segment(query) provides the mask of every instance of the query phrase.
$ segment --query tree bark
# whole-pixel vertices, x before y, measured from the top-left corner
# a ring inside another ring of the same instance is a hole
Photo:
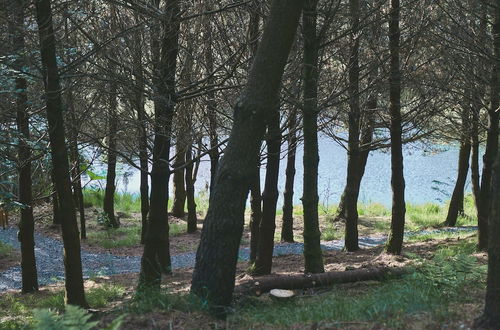
[[[109,86],[109,99],[108,122],[108,135],[107,164],[107,170],[105,191],[103,203],[103,210],[107,217],[111,227],[115,228],[119,228],[119,223],[115,215],[114,208],[116,184],[117,144],[118,118],[117,111],[118,111],[117,84],[115,77],[111,76]],[[116,33],[116,23],[117,15],[115,6],[111,4],[111,11],[110,15],[111,25],[111,31]],[[109,66],[111,74],[115,72],[115,66],[113,61],[109,61]],[[111,50],[111,54],[113,55],[113,50]]]
[[[390,129],[391,145],[391,169],[392,203],[392,209],[391,230],[386,248],[387,252],[393,254],[400,254],[402,249],[405,220],[405,185],[403,165],[402,138],[401,94],[400,50],[400,30],[399,26],[400,10],[400,0],[390,0],[389,27],[390,68],[389,85],[390,83],[390,109],[391,125]]]
[[[162,273],[171,274],[171,265],[169,245],[169,232],[167,208],[168,204],[169,174],[170,176],[169,164],[172,124],[174,113],[176,97],[175,88],[175,76],[179,43],[180,5],[178,0],[167,0],[165,6],[163,19],[161,24],[162,32],[162,38],[158,44],[159,48],[159,62],[155,64],[155,72],[153,72],[155,100],[154,104],[155,108],[155,134],[153,150],[153,164],[151,174],[150,210],[148,216],[148,226],[145,238],[144,250],[141,262],[141,268],[139,282],[139,288],[151,287],[156,289],[160,287]],[[154,0],[154,4],[158,9],[160,0]]]
[[[345,250],[352,252],[359,249],[358,240],[358,221],[357,202],[359,194],[360,170],[361,161],[360,156],[360,134],[361,114],[359,102],[359,12],[360,8],[359,4],[359,0],[349,0],[349,8],[352,32],[351,43],[352,46],[349,63],[349,106],[350,108],[348,116],[349,129],[348,148],[348,159],[347,180],[345,192],[345,201],[344,201],[346,221],[345,232]]]
[[[497,140],[496,161],[493,168],[493,172],[491,188],[491,199],[489,219],[489,226],[488,263],[488,270],[486,296],[484,312],[478,323],[483,326],[497,329],[500,322],[500,226],[500,150],[498,150],[498,142]],[[494,2],[495,6],[495,10],[493,30],[494,42],[494,64],[492,93],[493,93],[491,102],[492,110],[496,110],[493,106],[498,106],[498,88],[500,69],[500,0]],[[491,129],[488,133],[491,133]]]
[[[144,89],[145,83],[144,72],[142,60],[142,36],[141,31],[134,33],[133,64],[133,73],[135,81],[132,103],[137,115],[138,129],[139,164],[141,169],[140,178],[141,215],[141,244],[144,244],[144,240],[147,228],[147,217],[149,210],[149,173],[148,147],[147,126],[147,115],[145,111]],[[135,18],[137,23],[139,22],[139,18],[136,14]]]
[[[318,115],[317,101],[318,67],[318,43],[316,27],[317,23],[317,0],[306,0],[302,18],[303,22],[302,33],[304,41],[303,70],[303,124],[304,148],[303,165],[304,169],[302,202],[304,211],[304,247],[305,269],[305,273],[319,273],[324,271],[320,242],[321,234],[319,229],[318,208],[318,166],[319,162],[318,139],[317,135],[318,131],[317,119]]]
[[[250,223],[249,225],[251,234],[250,245],[250,251],[249,264],[254,264],[257,256],[259,237],[259,230],[262,218],[262,200],[260,178],[260,165],[258,165],[255,170],[255,174],[251,180],[250,187],[250,204],[251,210],[250,219]]]
[[[304,0],[274,0],[271,8],[271,12],[262,38],[245,88],[234,108],[234,122],[225,153],[218,166],[208,212],[204,223],[200,244],[198,248],[191,290],[195,294],[208,300],[213,312],[222,318],[232,298],[238,253],[244,222],[245,201],[258,164],[259,150],[264,133],[266,120],[279,105],[279,92],[284,69],[296,31]]]
[[[193,233],[197,231],[197,216],[196,211],[195,192],[195,188],[194,186],[195,180],[193,176],[193,168],[194,168],[192,160],[192,145],[190,144],[186,152],[186,161],[188,165],[186,166],[185,171],[186,192],[187,196],[188,219],[187,220],[187,233]]]
[[[277,107],[272,114],[268,123],[267,140],[267,159],[265,183],[264,190],[262,196],[263,205],[262,212],[262,218],[259,229],[259,234],[258,251],[254,270],[254,274],[259,275],[270,274],[272,267],[272,260],[274,245],[274,237],[276,225],[276,212],[277,202],[279,194],[277,184],[278,186],[280,155],[281,140],[280,123],[280,115],[279,110]]]
[[[40,49],[45,87],[45,95],[48,123],[48,127],[54,176],[62,221],[62,233],[64,249],[64,259],[66,278],[65,282],[66,294],[66,303],[86,308],[88,306],[85,298],[83,282],[81,258],[80,243],[76,215],[72,196],[67,149],[65,142],[64,122],[62,113],[61,88],[56,58],[56,43],[52,21],[52,13],[50,0],[36,0],[36,17],[38,25],[40,44]]]
[[[209,153],[210,163],[210,196],[211,194],[215,177],[220,155],[218,147],[219,140],[217,131],[218,125],[217,113],[216,92],[210,89],[207,93],[207,104],[208,130],[210,149]],[[213,43],[213,36],[212,25],[210,19],[211,15],[206,15],[203,22],[205,33],[204,56],[207,73],[210,75],[214,69],[214,62],[212,45]],[[205,0],[205,10],[208,12],[213,9],[210,3],[211,0]],[[211,85],[215,82],[211,75],[207,80],[207,84]]]
[[[177,170],[173,173],[173,193],[174,197],[171,212],[174,217],[181,218],[185,216],[185,209],[187,193],[187,183],[185,183],[185,179],[186,175],[184,167],[183,169]],[[176,146],[176,152],[174,164],[174,168],[182,167],[186,162],[186,157],[188,149],[189,149],[187,141],[186,131],[187,129],[183,123],[181,123],[182,119],[183,118],[179,118]]]
[[[469,160],[471,152],[471,145],[469,125],[469,104],[467,103],[462,111],[462,139],[459,152],[457,180],[453,191],[448,210],[447,217],[445,221],[445,226],[455,226],[457,221],[458,215],[462,212],[463,214],[464,189],[467,178],[469,166]]]
[[[257,296],[277,288],[288,290],[295,290],[329,286],[337,284],[348,283],[363,281],[380,281],[392,276],[401,276],[407,273],[406,269],[398,268],[362,268],[348,271],[327,272],[318,274],[312,274],[281,276],[276,276],[245,282],[239,285],[235,289],[235,293],[242,294],[252,294]]]
[[[281,241],[293,243],[294,241],[293,226],[293,205],[294,183],[296,170],[295,166],[297,143],[297,114],[296,109],[293,109],[290,114],[288,125],[288,140],[287,163],[286,172],[285,189],[283,195],[283,213],[282,218]]]
[[[16,116],[17,128],[19,133],[18,156],[18,177],[19,201],[23,206],[20,212],[19,234],[18,236],[21,246],[21,261],[22,293],[28,293],[38,291],[38,283],[35,253],[33,205],[31,169],[31,149],[28,143],[30,137],[28,100],[27,91],[28,86],[27,81],[20,73],[15,80],[15,92]],[[14,63],[14,70],[21,72],[25,62],[23,52],[25,50],[24,27],[26,1],[11,1],[12,7],[11,12],[14,16],[12,21],[9,21],[10,25],[12,40],[13,52],[17,57]]]

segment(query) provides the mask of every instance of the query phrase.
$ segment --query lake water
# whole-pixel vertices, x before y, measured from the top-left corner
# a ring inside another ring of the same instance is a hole
[[[453,146],[440,148],[440,152],[426,150],[424,147],[406,146],[404,154],[404,171],[406,183],[406,201],[417,204],[429,202],[436,202],[440,203],[449,199],[454,186],[457,173],[458,161],[458,148]],[[346,181],[347,154],[345,149],[328,137],[320,136],[319,141],[320,160],[319,167],[319,188],[320,202],[326,204],[338,203]],[[390,206],[392,195],[390,184],[390,153],[381,151],[375,151],[370,153],[364,177],[361,186],[359,201],[366,203],[375,202]],[[139,193],[140,178],[139,171],[132,168],[126,167],[130,175],[124,180],[122,176],[117,183],[118,190]],[[300,145],[297,152],[294,204],[300,204],[300,198],[302,194],[302,186],[303,168],[302,163],[303,149]],[[210,179],[210,166],[207,158],[202,160],[196,184],[196,191],[206,190]],[[279,203],[281,204],[285,181],[286,156],[284,153],[280,166],[280,177],[279,182],[280,198]],[[263,168],[260,175],[263,183],[265,172]],[[470,174],[466,189],[470,192]]]

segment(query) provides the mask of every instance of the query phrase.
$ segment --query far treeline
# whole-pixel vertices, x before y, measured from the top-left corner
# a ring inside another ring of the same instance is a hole
[[[500,0],[384,0],[234,0],[230,1],[130,0],[0,0],[0,187],[2,208],[20,210],[19,236],[22,255],[22,293],[38,291],[35,254],[33,206],[45,201],[53,204],[54,223],[61,225],[64,245],[66,303],[87,308],[82,273],[80,239],[87,239],[82,175],[93,177],[92,163],[103,158],[107,166],[103,209],[111,227],[121,226],[114,208],[118,164],[125,163],[140,171],[143,257],[137,290],[159,290],[163,275],[172,273],[169,245],[169,209],[175,217],[183,217],[187,203],[188,232],[197,231],[195,184],[201,157],[210,158],[210,200],[196,257],[191,292],[206,300],[214,313],[223,317],[232,301],[238,255],[249,196],[251,209],[251,270],[258,275],[271,274],[281,157],[287,158],[283,212],[282,241],[293,242],[293,195],[297,146],[303,144],[303,175],[304,259],[306,273],[324,273],[318,218],[318,133],[322,132],[348,149],[347,179],[336,218],[345,222],[345,251],[358,251],[358,195],[370,151],[384,149],[391,153],[392,219],[386,253],[402,254],[405,220],[404,145],[413,142],[459,144],[458,172],[445,224],[454,227],[463,209],[464,189],[470,169],[478,222],[478,249],[489,253],[486,305],[478,324],[500,325],[500,157],[499,148]],[[169,176],[173,176],[173,205],[169,206]],[[265,166],[265,184],[261,188],[260,167]]]

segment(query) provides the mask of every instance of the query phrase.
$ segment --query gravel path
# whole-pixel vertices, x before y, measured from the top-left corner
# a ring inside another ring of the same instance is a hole
[[[35,251],[37,263],[39,285],[44,285],[64,280],[63,249],[62,242],[35,233]],[[82,250],[82,260],[84,276],[86,278],[98,275],[109,275],[131,273],[137,273],[140,269],[140,257],[136,256],[127,257],[114,255],[107,253],[92,253]],[[10,289],[21,289],[21,270],[19,265],[0,272],[0,292]],[[273,255],[276,256],[296,254],[303,254],[303,243],[283,243],[275,245]],[[173,269],[193,267],[195,262],[195,251],[172,256],[172,263]],[[11,227],[0,231],[0,241],[19,249],[20,245],[17,239],[17,228]],[[444,232],[475,231],[477,227],[458,227],[456,228],[446,228],[428,231],[408,232],[404,235],[409,236]],[[368,248],[384,244],[386,240],[385,235],[375,237],[360,237],[359,242],[360,247]],[[322,250],[341,250],[344,245],[344,240],[336,240],[322,243]],[[239,260],[246,261],[249,257],[249,248],[241,248],[239,252]]]

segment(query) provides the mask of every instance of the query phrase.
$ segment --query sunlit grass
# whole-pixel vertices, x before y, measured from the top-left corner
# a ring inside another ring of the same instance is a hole
[[[115,210],[127,213],[133,212],[136,213],[140,212],[141,208],[141,204],[140,195],[127,192],[115,192]],[[84,197],[84,201],[85,207],[90,207],[103,208],[104,190],[99,189],[84,189],[83,193]]]

